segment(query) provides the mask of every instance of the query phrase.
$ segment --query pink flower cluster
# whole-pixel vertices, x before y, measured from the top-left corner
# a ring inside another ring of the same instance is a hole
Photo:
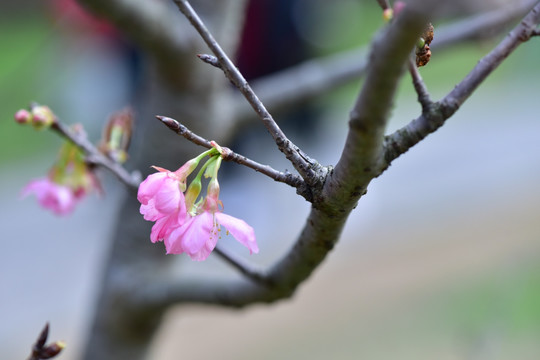
[[[196,195],[190,194],[191,188],[184,194],[187,177],[197,165],[199,161],[190,161],[174,172],[162,168],[154,167],[159,171],[147,177],[139,187],[137,199],[141,202],[140,211],[146,221],[155,221],[150,237],[152,242],[163,241],[168,255],[186,253],[194,260],[199,261],[205,260],[215,247],[220,235],[220,227],[224,226],[238,241],[249,249],[251,253],[258,253],[258,249],[253,228],[244,221],[225,214],[219,210],[219,186],[215,177],[210,181],[206,198],[202,201],[194,203],[200,189],[194,191]]]
[[[32,193],[35,194],[41,206],[52,211],[58,215],[65,215],[72,212],[77,202],[84,196],[84,192],[75,193],[67,186],[61,185],[54,182],[48,178],[40,178],[30,182],[29,184],[25,186],[22,192],[22,196],[25,197]]]
[[[61,184],[48,177],[35,179],[26,185],[23,189],[21,194],[23,198],[31,194],[36,195],[38,202],[43,208],[48,209],[59,215],[66,215],[71,213],[80,200],[82,200],[94,187],[99,188],[98,180],[92,177],[94,176],[89,174],[92,178],[92,183],[85,187],[74,187],[70,184]]]
[[[56,162],[49,171],[47,177],[33,180],[22,189],[22,198],[32,194],[36,195],[38,201],[41,206],[52,211],[58,215],[66,215],[72,212],[77,204],[81,200],[94,189],[101,189],[99,181],[91,169],[86,163],[84,154],[76,145],[68,141],[64,143],[59,152],[58,158]],[[84,134],[82,128],[75,126],[74,130]]]

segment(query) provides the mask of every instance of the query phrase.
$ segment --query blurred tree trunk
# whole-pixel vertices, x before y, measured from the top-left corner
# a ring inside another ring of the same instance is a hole
[[[227,134],[223,125],[227,119],[227,109],[221,104],[218,110],[215,100],[220,88],[228,85],[222,73],[197,59],[196,54],[206,51],[206,46],[199,40],[194,38],[190,48],[185,52],[184,59],[177,59],[176,75],[168,73],[155,57],[149,61],[145,71],[143,88],[137,89],[139,102],[135,105],[136,119],[136,136],[133,141],[131,162],[128,166],[143,171],[143,178],[151,172],[150,165],[157,165],[173,170],[181,166],[188,158],[201,150],[173,134],[155,119],[155,115],[166,115],[179,119],[182,123],[212,139],[221,140]],[[95,310],[95,316],[88,337],[88,342],[83,358],[89,360],[136,360],[145,358],[148,346],[159,324],[165,308],[139,310],[127,309],[123,295],[118,290],[139,283],[141,279],[160,278],[172,276],[169,270],[174,257],[165,255],[163,246],[154,246],[149,239],[151,223],[143,221],[139,211],[140,205],[131,193],[124,201],[120,209],[108,256],[105,262],[99,296]],[[219,41],[230,53],[234,52],[242,28],[245,2],[236,0],[225,1],[199,0],[192,3],[219,37]],[[185,21],[185,32],[195,32]],[[92,1],[82,3],[92,10]]]

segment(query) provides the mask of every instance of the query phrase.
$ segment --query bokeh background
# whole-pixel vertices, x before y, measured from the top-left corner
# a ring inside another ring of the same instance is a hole
[[[171,309],[155,341],[150,358],[158,360],[219,358],[224,359],[540,359],[540,173],[540,117],[538,113],[540,39],[534,39],[521,47],[493,74],[445,126],[398,159],[384,175],[374,181],[349,220],[341,241],[323,264],[292,299],[271,305],[255,305],[241,311],[202,306],[184,306]],[[69,345],[60,359],[76,359],[84,343],[119,199],[127,193],[109,174],[102,173],[105,195],[93,195],[66,218],[59,218],[39,208],[34,198],[20,199],[20,189],[33,178],[43,176],[53,162],[62,140],[50,132],[37,132],[12,121],[14,112],[34,101],[50,105],[65,123],[83,123],[91,139],[97,139],[106,116],[132,102],[140,60],[136,49],[108,27],[81,25],[73,13],[51,1],[22,1],[0,4],[0,221],[2,234],[0,244],[0,359],[24,359],[45,321],[51,321],[51,340],[62,339]],[[383,24],[376,2],[345,0],[338,3],[306,1],[256,1],[250,10],[253,17],[272,13],[284,31],[266,32],[263,25],[248,22],[239,64],[251,79],[315,56],[322,56],[366,44]],[[224,203],[229,213],[246,219],[256,229],[262,253],[248,259],[266,266],[286,251],[302,227],[309,205],[293,191],[249,170],[227,163],[221,189]],[[362,82],[357,80],[311,102],[304,109],[276,116],[294,141],[323,164],[334,164],[339,156],[347,127],[347,114]],[[435,100],[443,97],[503,35],[491,41],[457,45],[450,50],[433,54],[432,60],[421,72]],[[284,169],[287,163],[260,145],[265,133],[255,123],[228,145],[254,159]],[[388,131],[401,127],[421,112],[408,77],[404,77]],[[232,271],[215,256],[204,263],[179,260],[183,276],[222,276]],[[273,62],[263,65],[253,38],[259,36],[276,46]],[[242,254],[245,250],[231,241],[226,245]],[[296,50],[294,54],[281,47],[287,45]],[[297,120],[310,117],[308,125]]]

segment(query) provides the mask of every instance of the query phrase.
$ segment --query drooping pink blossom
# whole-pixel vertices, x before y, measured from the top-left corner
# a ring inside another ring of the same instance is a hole
[[[196,165],[196,164],[189,162],[173,173],[166,169],[155,167],[159,172],[149,175],[139,186],[137,198],[141,204],[140,211],[146,221],[156,221],[151,232],[151,242],[161,241],[170,234],[173,230],[182,225],[187,219],[187,212],[184,194],[186,178]]]
[[[176,254],[187,253],[193,260],[200,261],[205,260],[215,247],[220,236],[221,226],[225,227],[227,231],[238,241],[249,249],[250,253],[258,253],[259,249],[255,237],[254,229],[243,220],[234,217],[223,213],[219,209],[220,202],[218,198],[219,192],[219,186],[216,179],[212,179],[204,202],[201,207],[201,212],[194,216],[192,216],[181,226],[172,231],[164,240],[168,254]]]
[[[238,241],[249,249],[251,253],[258,253],[258,249],[253,228],[244,221],[223,213],[220,209],[221,202],[219,198],[219,185],[217,181],[217,173],[221,160],[221,154],[219,146],[215,143],[214,150],[210,150],[189,161],[176,171],[172,172],[166,169],[154,167],[158,172],[150,175],[140,184],[137,197],[141,204],[140,211],[146,221],[154,221],[150,236],[152,242],[164,241],[167,254],[179,254],[186,253],[194,260],[200,261],[205,260],[214,249],[220,236],[221,226],[225,227]],[[203,166],[186,191],[186,178],[197,167],[200,160],[208,155],[211,157]],[[211,177],[206,196],[198,201],[201,189],[201,178],[204,173],[206,177]]]
[[[213,213],[205,211],[200,214],[189,218],[184,225],[177,228],[166,237],[164,241],[168,254],[180,254],[184,252],[194,260],[199,261],[205,260],[214,249],[220,236],[221,226],[225,227],[227,231],[238,241],[249,249],[250,253],[258,253],[259,251],[255,237],[254,229],[242,220],[220,212]]]
[[[149,175],[139,186],[137,198],[141,204],[140,211],[143,215],[145,220],[151,221],[155,221],[163,217],[171,214],[177,210],[183,205],[185,213],[184,195],[180,188],[177,180],[170,176],[171,172],[160,172]]]
[[[48,178],[41,178],[32,181],[26,186],[24,188],[22,192],[22,196],[25,197],[31,194],[35,194],[41,206],[54,212],[59,215],[65,215],[71,213],[73,210],[80,197],[75,194],[72,189],[66,186],[60,185],[52,181]]]

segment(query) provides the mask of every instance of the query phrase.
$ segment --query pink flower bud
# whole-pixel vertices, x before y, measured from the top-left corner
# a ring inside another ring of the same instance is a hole
[[[390,21],[392,19],[393,15],[393,10],[390,8],[386,8],[388,9],[384,9],[383,14],[383,20],[386,22]]]
[[[24,109],[20,109],[22,110],[17,111],[14,116],[16,122],[22,124],[28,123],[32,121],[32,116],[30,112]]]
[[[32,117],[33,125],[38,129],[42,129],[51,125],[55,122],[55,116],[49,107],[45,106],[36,106],[32,108]]]

